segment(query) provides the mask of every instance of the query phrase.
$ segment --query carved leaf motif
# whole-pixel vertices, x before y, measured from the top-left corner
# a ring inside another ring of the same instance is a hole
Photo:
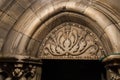
[[[85,40],[83,39],[82,39],[79,44],[80,45],[79,49],[80,53],[84,48],[85,50],[85,47],[87,44]]]
[[[101,45],[99,39],[97,37],[92,31],[85,27],[81,25],[81,26],[78,24],[73,25],[69,24],[64,25],[65,23],[61,25],[52,30],[46,38],[47,38],[47,40],[45,39],[43,43],[44,44],[46,45],[40,47],[41,52],[41,56],[43,56],[43,57],[48,55],[49,56],[67,56],[65,57],[70,56],[83,56],[84,54],[88,54],[93,56],[97,56],[97,53],[101,54],[102,57],[102,53],[99,52],[101,52],[98,45],[102,46]],[[97,39],[98,40],[97,45],[95,39]],[[67,26],[68,25],[70,26]],[[78,27],[79,26],[81,27]]]
[[[60,53],[58,54],[63,53],[64,53],[63,49],[59,46],[56,48],[57,53]]]
[[[60,31],[59,33],[58,31],[57,42],[58,40],[60,44],[64,44],[63,43],[65,39],[63,35],[63,32]]]
[[[71,43],[69,39],[67,39],[63,42],[65,43],[63,44],[65,49],[68,50],[70,46]]]

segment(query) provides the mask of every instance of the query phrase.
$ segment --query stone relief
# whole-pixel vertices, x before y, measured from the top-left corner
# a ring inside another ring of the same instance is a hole
[[[1,66],[0,67],[0,80],[40,80],[41,73],[40,75],[39,73],[41,72],[39,68],[41,68],[35,65],[27,64],[15,63],[17,64],[6,64],[8,65],[5,64]],[[38,76],[40,77],[37,77]]]
[[[115,71],[111,69],[108,70],[109,72],[110,77],[109,75],[110,79],[111,80],[120,80],[120,73],[119,75],[118,71]]]
[[[97,37],[91,30],[86,27],[76,23],[71,23],[72,22],[68,23],[64,23],[58,26],[50,32],[44,40],[41,47],[40,48],[40,53],[41,53],[40,57],[45,58],[55,58],[53,57],[62,58],[76,58],[74,59],[81,58],[85,58],[92,59],[92,58],[94,59],[99,58],[104,56],[102,51],[104,51],[103,49],[100,41]]]

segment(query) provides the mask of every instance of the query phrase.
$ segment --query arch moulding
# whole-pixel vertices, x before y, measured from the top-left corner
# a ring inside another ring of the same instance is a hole
[[[13,63],[15,67],[18,66],[23,67],[20,69],[24,69],[24,65],[27,63],[28,64],[32,64],[32,66],[29,65],[30,70],[33,68],[40,70],[41,69],[39,65],[41,64],[41,59],[81,59],[98,60],[111,54],[118,53],[120,52],[120,41],[119,20],[114,11],[106,5],[102,3],[96,1],[88,0],[50,0],[43,3],[41,1],[41,6],[34,6],[39,3],[37,1],[29,8],[25,11],[25,12],[16,23],[10,31],[2,50],[3,53],[2,58],[3,56],[2,61],[4,61],[9,62],[8,58],[13,59]],[[36,75],[41,74],[38,71]],[[105,60],[104,59],[105,63],[107,62],[106,58]],[[20,64],[16,65],[16,62]],[[105,6],[101,6],[101,4],[103,5]],[[38,80],[37,78],[34,80]],[[12,72],[11,75],[13,75]],[[85,56],[88,55],[90,56]],[[109,57],[108,60],[109,62]],[[18,65],[21,64],[23,65]]]
[[[40,6],[43,6],[41,7],[34,8],[34,6],[37,2],[33,4],[33,6],[27,10],[26,11],[21,17],[10,32],[8,36],[9,39],[7,39],[5,45],[4,43],[3,51],[4,55],[8,55],[10,56],[12,54],[18,55],[16,54],[28,55],[29,53],[30,52],[26,50],[26,46],[27,48],[29,44],[30,46],[30,42],[32,39],[36,41],[33,42],[37,42],[40,44],[42,40],[37,38],[40,32],[37,31],[40,29],[42,30],[43,28],[42,26],[48,27],[46,26],[44,26],[48,24],[47,20],[58,14],[60,14],[66,12],[70,13],[74,13],[85,16],[86,17],[90,19],[94,23],[99,26],[99,30],[100,28],[102,32],[99,36],[98,34],[99,38],[104,36],[108,37],[106,39],[107,42],[106,43],[110,46],[106,47],[108,48],[108,54],[115,53],[119,53],[120,51],[119,52],[120,45],[119,47],[120,41],[119,43],[120,37],[118,36],[120,36],[119,32],[118,25],[117,26],[115,25],[118,24],[119,20],[115,15],[114,17],[113,12],[111,12],[111,15],[110,14],[106,14],[108,13],[107,8],[106,11],[101,8],[97,7],[98,6],[97,2],[87,0],[79,0],[75,1],[69,0],[71,1],[56,1],[52,2],[52,1],[47,2]],[[68,17],[69,17],[70,14],[68,14],[67,19],[61,19],[61,23],[63,23],[62,20],[66,22],[70,21]],[[38,53],[35,53],[31,56],[35,56],[39,54]],[[53,17],[52,21],[55,20]],[[112,16],[112,20],[111,21],[111,17],[110,16]],[[117,23],[116,24],[114,22],[113,24],[113,21]],[[101,3],[98,2],[100,5]],[[92,31],[95,32],[95,30]],[[102,7],[101,5],[100,7]],[[92,29],[94,29],[93,27]],[[24,37],[24,41],[23,39]],[[17,34],[14,34],[15,33]],[[107,54],[107,51],[106,52]]]

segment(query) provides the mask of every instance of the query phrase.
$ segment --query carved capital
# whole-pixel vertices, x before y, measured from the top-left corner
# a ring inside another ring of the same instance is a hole
[[[116,55],[110,55],[106,57],[103,59],[103,63],[104,63],[109,75],[110,76],[108,76],[110,80],[120,80],[120,55],[118,54],[114,54]]]
[[[39,60],[31,59],[26,59],[28,58],[24,59],[26,58],[19,60],[21,59],[13,58],[14,57],[11,58],[7,57],[9,58],[5,57],[7,58],[0,58],[0,80],[40,80],[41,72],[41,63],[37,61]]]

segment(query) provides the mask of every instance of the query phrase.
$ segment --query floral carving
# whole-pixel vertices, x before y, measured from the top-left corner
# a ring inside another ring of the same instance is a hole
[[[60,58],[60,57],[68,58],[72,57],[70,58],[81,57],[88,57],[90,58],[92,56],[100,57],[105,55],[102,55],[102,50],[103,50],[99,39],[97,37],[92,31],[84,26],[80,25],[76,23],[65,23],[63,24],[62,24],[57,27],[50,32],[44,40],[41,47],[40,46],[40,51],[41,55],[39,55],[43,58],[44,57],[54,57],[56,56]]]

